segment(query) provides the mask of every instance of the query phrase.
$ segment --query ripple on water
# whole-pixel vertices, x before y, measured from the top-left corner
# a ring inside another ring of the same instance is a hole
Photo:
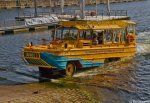
[[[27,33],[14,35],[0,36],[0,45],[1,43],[0,50],[0,68],[3,68],[7,70],[7,72],[11,72],[11,76],[12,75],[15,77],[17,77],[16,72],[19,72],[24,73],[29,75],[33,75],[37,76],[38,75],[37,71],[39,70],[35,67],[30,67],[25,65],[23,61],[20,57],[21,51],[23,49],[24,45],[28,44],[27,43],[32,41],[35,44],[41,43],[41,39],[44,38],[48,40],[52,39],[50,37],[50,31],[47,31],[43,32]],[[6,77],[7,77],[7,75],[9,74],[5,73]],[[23,81],[23,78],[22,79]]]
[[[137,61],[138,64],[136,68],[136,74],[135,72],[136,76],[136,81],[137,81],[135,85],[137,89],[136,96],[137,94],[137,98],[136,99],[140,101],[145,101],[150,100],[150,54],[145,54],[147,55],[142,55],[138,56]],[[141,61],[140,59],[141,57]]]

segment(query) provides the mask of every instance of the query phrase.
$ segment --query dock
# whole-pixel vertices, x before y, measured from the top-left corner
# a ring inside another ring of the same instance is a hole
[[[0,26],[0,35],[14,34],[18,33],[31,32],[39,31],[43,31],[51,29],[56,25],[58,24],[44,24],[40,25],[26,26],[23,24],[17,24],[15,25],[9,25],[5,26],[7,25]]]
[[[44,24],[40,25],[36,25],[27,27],[28,26],[22,25],[15,26],[5,27],[0,27],[0,33],[1,35],[14,34],[24,32],[22,33],[27,32],[31,32],[40,31],[44,31],[49,30],[55,27],[57,24]],[[95,20],[97,17],[97,20],[111,20],[109,19],[115,20],[113,19],[118,20],[125,19],[123,20],[127,19],[131,19],[130,18],[126,16],[118,17],[120,16],[116,17],[112,16],[112,17],[105,16],[103,17],[100,16],[96,17],[90,18],[92,17],[86,17],[86,20]]]
[[[50,15],[45,16],[41,15],[43,16],[34,17],[24,18],[26,20],[20,21],[13,19],[15,20],[6,20],[2,23],[0,23],[0,33],[1,35],[12,34],[23,32],[27,32],[42,31],[49,30],[53,28],[58,25],[58,24],[60,21],[69,20],[73,20],[75,18],[74,14],[72,15],[65,14],[61,15],[52,14],[49,16]],[[129,20],[130,18],[131,17],[127,16],[127,11],[125,10],[121,10],[113,11],[113,9],[110,13],[110,15],[107,14],[107,12],[102,12],[97,15],[90,15],[92,11],[86,11],[86,15],[84,19],[80,19],[82,20],[97,20],[101,21],[106,20]],[[79,19],[81,18],[77,18]],[[48,21],[50,22],[47,22]]]
[[[0,34],[2,35],[9,34],[13,34],[23,32],[28,32],[41,31],[48,30],[56,26],[57,24],[58,26],[59,21],[58,17],[53,15],[49,16],[40,16],[36,17],[24,18],[25,20],[20,21],[20,20],[11,19],[9,20],[5,20],[5,21],[0,23]]]
[[[21,26],[17,26],[5,27],[0,27],[0,35],[14,34],[19,33],[29,32],[42,31],[48,30],[54,27],[56,25],[39,25],[28,27],[27,27],[24,25],[19,25]]]

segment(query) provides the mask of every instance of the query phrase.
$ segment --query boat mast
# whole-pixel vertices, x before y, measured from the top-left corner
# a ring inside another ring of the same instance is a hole
[[[110,0],[107,0],[107,12],[109,16],[110,14]]]
[[[52,5],[51,4],[51,0],[49,0],[49,16],[51,12],[51,9]]]
[[[64,0],[61,0],[61,14],[64,14]]]
[[[96,10],[96,19],[97,17],[97,12],[98,14],[97,9],[97,0],[95,0]]]
[[[17,5],[18,17],[20,16],[20,0],[17,0]]]
[[[81,14],[80,15],[81,19],[84,19],[85,17],[84,8],[85,10],[85,0],[80,0],[79,4],[80,2],[80,8]]]
[[[34,0],[34,4],[35,12],[34,16],[37,17],[37,2],[38,1]]]

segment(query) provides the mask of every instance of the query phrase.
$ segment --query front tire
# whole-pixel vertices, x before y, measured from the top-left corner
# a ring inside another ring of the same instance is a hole
[[[68,77],[72,77],[75,72],[75,65],[72,63],[68,63],[66,69],[66,76]]]
[[[52,69],[45,68],[41,67],[39,67],[39,82],[45,82],[50,81],[49,77],[50,78],[52,73]]]

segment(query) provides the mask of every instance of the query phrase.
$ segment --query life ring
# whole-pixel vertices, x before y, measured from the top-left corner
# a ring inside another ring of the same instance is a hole
[[[135,40],[134,36],[129,34],[128,36],[127,34],[127,43],[131,43]]]

